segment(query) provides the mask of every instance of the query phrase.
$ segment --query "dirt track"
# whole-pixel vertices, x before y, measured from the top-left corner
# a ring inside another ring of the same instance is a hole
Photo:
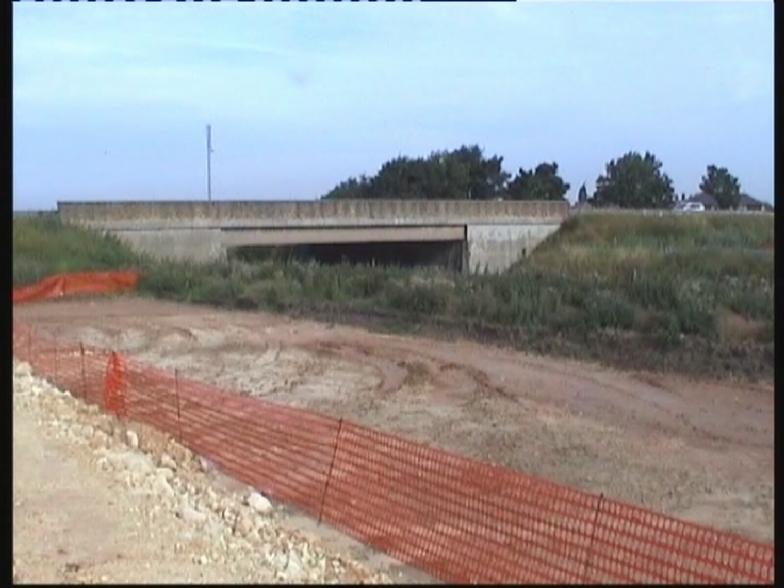
[[[762,540],[773,541],[773,483],[774,443],[773,386],[694,381],[667,374],[623,373],[593,364],[535,356],[461,340],[453,342],[369,333],[363,329],[298,320],[262,313],[233,312],[134,298],[32,304],[14,309],[15,318],[37,326],[45,333],[124,351],[139,359],[235,390],[343,417],[473,457],[500,463],[523,471]]]

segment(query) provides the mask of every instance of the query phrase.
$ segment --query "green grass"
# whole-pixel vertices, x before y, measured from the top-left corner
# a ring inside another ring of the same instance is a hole
[[[229,308],[258,309],[307,315],[341,321],[361,321],[372,326],[408,331],[425,329],[434,334],[461,334],[536,351],[601,361],[622,367],[673,370],[697,374],[726,375],[770,379],[773,373],[773,218],[769,215],[668,215],[661,217],[624,214],[593,214],[573,217],[531,255],[501,275],[460,275],[437,269],[411,269],[340,265],[331,266],[267,259],[254,262],[236,260],[207,264],[158,262],[134,255],[116,239],[61,225],[54,220],[20,219],[14,221],[14,282],[20,284],[60,271],[138,267],[143,271],[140,289],[144,294],[181,301],[212,304]]]
[[[63,226],[55,214],[45,216],[14,219],[12,231],[13,254],[12,267],[13,281],[15,285],[31,283],[53,274],[91,270],[105,270],[134,267],[139,262],[139,257],[132,252],[116,238],[110,235],[103,236],[89,230]]]

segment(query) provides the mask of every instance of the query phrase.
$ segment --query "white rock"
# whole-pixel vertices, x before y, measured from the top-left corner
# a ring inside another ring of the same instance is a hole
[[[159,477],[163,477],[166,481],[171,480],[174,476],[174,472],[167,467],[159,467],[156,469],[156,473]]]
[[[199,468],[202,472],[208,472],[211,466],[209,461],[203,457],[198,455],[197,459],[197,463]]]
[[[279,552],[271,554],[270,559],[273,566],[279,570],[283,570],[287,568],[288,560],[288,555],[282,552]]]
[[[108,437],[113,435],[114,431],[114,423],[108,418],[102,418],[96,426],[96,428],[100,430],[105,433]]]
[[[156,476],[153,486],[153,490],[158,494],[165,496],[170,497],[174,496],[174,491],[171,487],[166,478],[162,476]]]
[[[154,465],[148,456],[132,452],[121,454],[121,460],[125,467],[132,473],[140,475],[145,475],[153,470]]]
[[[173,458],[166,453],[163,453],[160,458],[160,465],[165,468],[169,468],[171,470],[177,470],[177,465]]]
[[[178,513],[181,518],[185,521],[194,524],[202,524],[207,520],[207,515],[195,509],[185,501],[183,501],[180,506]]]
[[[29,363],[25,362],[17,362],[14,368],[15,375],[22,376],[29,376],[31,373],[31,367]]]
[[[272,510],[272,504],[268,499],[257,492],[252,492],[247,499],[247,503],[251,508],[257,512],[262,513],[267,513]]]
[[[175,441],[170,440],[168,448],[168,453],[173,456],[176,463],[183,464],[188,464],[192,458],[192,454],[189,449],[174,442]]]
[[[242,511],[237,518],[234,529],[237,534],[243,537],[247,537],[249,535],[253,532],[253,522],[251,517],[247,512]]]
[[[208,518],[207,522],[204,527],[202,531],[202,535],[210,538],[210,542],[216,542],[223,534],[224,530],[226,530],[226,526],[216,519],[212,519]]]
[[[103,430],[99,429],[94,431],[93,435],[90,441],[90,447],[94,449],[99,449],[107,447],[109,437]]]
[[[125,436],[126,434],[126,441],[129,446],[135,449],[139,447],[139,441],[138,436],[136,432],[131,430],[127,430]]]

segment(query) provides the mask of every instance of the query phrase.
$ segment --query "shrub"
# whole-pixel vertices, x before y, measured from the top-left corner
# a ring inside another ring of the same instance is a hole
[[[142,257],[135,254],[116,237],[82,228],[62,225],[57,215],[14,219],[12,233],[13,248],[12,269],[14,284],[18,285],[33,282],[50,275],[58,273],[95,270],[124,269],[135,267],[142,261]]]
[[[235,280],[226,278],[222,276],[210,275],[202,275],[194,281],[189,294],[189,300],[196,303],[202,303],[219,306],[235,306],[240,295],[241,291],[239,284]]]
[[[641,272],[637,277],[632,280],[627,289],[631,299],[644,307],[660,309],[672,309],[677,303],[677,298],[675,282],[673,277],[664,273]]]
[[[627,302],[621,299],[609,292],[596,292],[591,294],[587,297],[585,306],[586,314],[585,319],[588,327],[628,329],[631,328],[634,322],[634,308]]]
[[[687,334],[710,336],[716,333],[715,303],[714,294],[704,286],[703,282],[696,280],[683,282],[678,291],[678,300],[675,312],[679,322],[680,332]]]
[[[448,294],[443,288],[435,288],[418,284],[404,286],[395,282],[388,284],[385,292],[387,302],[393,309],[425,314],[440,314],[447,308]]]
[[[676,316],[662,313],[655,316],[651,323],[650,331],[652,336],[652,340],[654,344],[658,349],[666,351],[671,350],[680,346],[682,341],[681,327]]]
[[[358,268],[355,272],[347,278],[345,288],[348,295],[352,297],[363,298],[368,298],[373,297],[383,292],[387,278],[382,269],[370,268]]]

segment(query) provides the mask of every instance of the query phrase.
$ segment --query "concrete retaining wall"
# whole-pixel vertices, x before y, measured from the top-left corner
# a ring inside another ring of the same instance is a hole
[[[530,224],[526,225],[468,225],[467,229],[468,263],[468,268],[471,273],[487,271],[491,273],[497,273],[505,270],[531,251],[548,236],[558,230],[560,224]]]

